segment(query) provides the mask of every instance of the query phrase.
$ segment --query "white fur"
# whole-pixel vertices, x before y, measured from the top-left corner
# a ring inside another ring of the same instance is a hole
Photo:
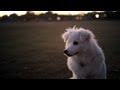
[[[66,56],[68,57],[67,62],[68,67],[70,71],[71,71],[73,75],[71,79],[106,79],[106,69],[105,58],[102,50],[97,43],[94,35],[90,30],[87,30],[83,28],[74,28],[76,27],[65,29],[68,31],[62,34],[62,39],[63,37],[65,44],[66,42],[65,49],[66,50],[67,50],[69,55],[72,55],[70,56]],[[78,42],[78,45],[74,45],[73,42],[76,41]],[[77,52],[79,53],[76,53]]]

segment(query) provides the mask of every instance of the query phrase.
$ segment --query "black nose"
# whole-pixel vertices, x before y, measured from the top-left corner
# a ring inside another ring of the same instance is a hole
[[[66,50],[64,50],[64,53],[67,54],[69,52]]]

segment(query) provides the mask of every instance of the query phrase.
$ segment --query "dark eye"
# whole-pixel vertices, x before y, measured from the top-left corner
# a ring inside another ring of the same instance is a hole
[[[78,45],[78,42],[76,41],[73,42],[74,45]]]

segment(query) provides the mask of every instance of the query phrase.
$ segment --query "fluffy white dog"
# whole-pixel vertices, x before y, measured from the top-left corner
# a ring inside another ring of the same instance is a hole
[[[69,70],[72,71],[73,77],[70,79],[106,79],[106,69],[105,58],[102,50],[97,43],[95,39],[95,38],[94,34],[90,31],[83,28],[76,28],[75,26],[72,28],[68,28],[66,32],[62,34],[62,39],[63,37],[65,44],[66,42],[64,53],[68,58],[67,63]]]

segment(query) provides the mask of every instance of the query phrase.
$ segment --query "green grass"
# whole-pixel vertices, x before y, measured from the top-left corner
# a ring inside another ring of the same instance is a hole
[[[72,76],[71,72],[68,69],[66,64],[67,60],[65,59],[67,59],[63,54],[64,47],[64,43],[62,39],[61,40],[61,35],[65,30],[65,28],[75,25],[83,27],[89,29],[94,33],[99,44],[102,48],[105,54],[107,67],[107,73],[108,79],[116,79],[120,78],[120,47],[119,49],[120,43],[120,21],[83,21],[79,22],[77,21],[73,22],[73,21],[69,22],[65,21],[67,22],[48,22],[28,23],[8,24],[0,24],[0,78],[12,78],[33,79],[66,79]]]

